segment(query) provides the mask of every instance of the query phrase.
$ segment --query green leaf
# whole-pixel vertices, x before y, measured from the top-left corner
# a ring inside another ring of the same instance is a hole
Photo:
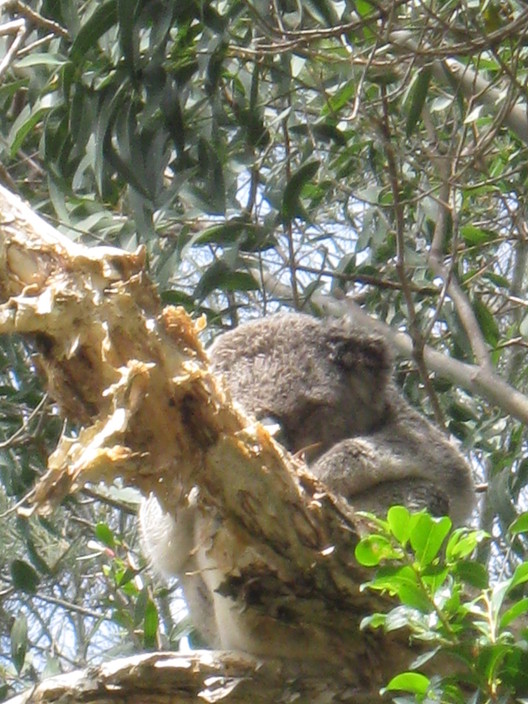
[[[113,533],[107,524],[103,523],[97,523],[95,530],[95,535],[98,540],[105,545],[113,549],[115,546],[115,541]]]
[[[347,143],[347,138],[343,131],[328,122],[315,124],[311,127],[311,131],[316,138],[322,141],[333,141],[338,145],[344,147]]]
[[[130,596],[135,596],[137,589],[135,585],[132,580],[136,577],[136,571],[128,566],[127,568],[116,570],[116,576],[115,581],[117,586]]]
[[[20,673],[24,665],[28,644],[28,629],[27,620],[24,614],[19,614],[16,618],[11,629],[10,637],[11,639],[11,656],[17,672]]]
[[[210,244],[229,245],[237,242],[244,233],[248,223],[241,221],[233,221],[214,225],[193,236],[190,243],[192,246],[197,245]]]
[[[33,567],[23,560],[16,559],[11,562],[10,568],[11,576],[14,588],[32,594],[36,592],[40,580],[37,572]]]
[[[527,582],[528,580],[528,563],[526,562],[517,567],[514,572],[511,578],[507,580],[508,584],[508,591],[510,591],[516,587]]]
[[[421,574],[422,581],[427,587],[430,594],[435,595],[440,588],[444,585],[449,574],[449,568],[442,564],[434,564],[428,566]]]
[[[222,260],[218,260],[208,267],[202,276],[194,292],[194,297],[199,300],[204,298],[210,293],[215,290],[232,291],[239,291],[258,290],[258,285],[252,275],[246,272],[237,271],[232,269]]]
[[[189,312],[194,312],[195,308],[195,301],[194,296],[177,289],[169,289],[161,292],[161,300],[164,305],[181,305]]]
[[[83,24],[71,47],[70,56],[71,60],[76,63],[82,63],[88,53],[97,43],[101,36],[107,32],[112,26],[116,24],[118,18],[117,5],[117,0],[108,0],[99,5],[88,21]]]
[[[477,589],[487,589],[489,585],[489,574],[485,566],[473,560],[456,562],[451,568],[452,574],[462,581]]]
[[[426,676],[416,672],[406,672],[398,675],[390,680],[384,691],[393,691],[397,690],[410,692],[422,697],[425,696],[430,685],[430,680]]]
[[[368,587],[380,591],[386,591],[398,597],[402,603],[424,613],[429,613],[432,608],[431,601],[418,579],[418,576],[413,568],[408,565],[394,567],[390,566],[380,568],[375,578],[368,583]]]
[[[479,654],[476,665],[478,671],[484,674],[488,680],[494,680],[500,672],[501,665],[512,649],[511,645],[503,643],[495,643],[492,645],[482,648]]]
[[[379,628],[384,628],[386,623],[387,615],[380,613],[375,613],[362,619],[360,623],[360,630],[372,629]]]
[[[233,220],[210,227],[192,237],[189,243],[192,246],[208,244],[215,244],[223,246],[237,245],[240,251],[261,251],[272,248],[276,244],[276,240],[273,231],[268,227],[262,226],[243,220]]]
[[[511,535],[517,535],[528,531],[528,512],[523,512],[509,527],[508,529]]]
[[[486,341],[491,347],[495,348],[500,338],[500,334],[498,324],[493,314],[480,298],[476,298],[473,302],[473,308],[481,330]]]
[[[422,111],[429,89],[432,72],[432,66],[426,66],[419,71],[418,75],[413,87],[412,96],[406,123],[406,136],[410,137],[414,131],[417,124],[420,118]]]
[[[143,623],[144,631],[144,641],[146,647],[153,647],[156,643],[156,636],[159,625],[159,618],[157,609],[154,603],[149,599],[146,604]]]
[[[490,536],[484,531],[475,531],[464,528],[459,528],[454,531],[449,538],[446,548],[446,561],[451,562],[465,558],[472,554],[479,544]]]
[[[373,13],[375,8],[371,3],[366,0],[357,0],[354,5],[356,12],[361,16],[359,17],[365,18],[369,16]]]
[[[385,536],[377,535],[369,535],[360,540],[355,549],[355,557],[360,564],[371,567],[380,564],[381,561],[388,559],[397,558],[401,556],[401,552],[396,552],[391,543]]]
[[[451,520],[446,516],[436,520],[424,512],[414,517],[414,524],[411,531],[410,538],[410,542],[417,559],[422,567],[429,565],[437,556],[441,548],[443,543],[451,528],[452,524]]]
[[[500,620],[499,626],[501,630],[507,628],[509,624],[519,617],[523,615],[528,612],[528,596],[518,601],[511,607],[505,611]]]
[[[332,0],[306,0],[303,4],[306,7],[310,8],[312,16],[313,16],[319,21],[326,24],[329,27],[333,27],[339,23],[339,17],[336,12],[334,6],[336,3]]]
[[[283,222],[288,222],[297,216],[304,217],[304,212],[300,202],[301,193],[304,187],[315,175],[319,169],[320,161],[311,161],[300,167],[291,177],[284,190],[281,212]]]
[[[328,100],[321,112],[322,116],[333,115],[351,102],[355,96],[357,88],[357,82],[354,80],[349,81],[332,96]]]
[[[67,62],[65,58],[56,54],[38,53],[36,52],[17,60],[15,64],[17,68],[27,68],[37,66],[42,66],[55,67],[64,65]]]
[[[387,513],[387,521],[391,532],[402,546],[405,546],[409,539],[411,527],[411,515],[408,509],[403,506],[392,506]]]
[[[466,243],[471,246],[476,246],[484,243],[496,238],[496,233],[489,232],[477,227],[477,226],[470,224],[466,224],[460,228],[460,234]]]
[[[26,120],[21,123],[16,132],[13,140],[10,146],[10,155],[15,156],[21,147],[28,135],[32,135],[36,127],[42,120],[45,115],[49,112],[49,108],[41,108],[33,109]]]
[[[135,70],[134,31],[135,11],[134,3],[129,0],[117,0],[118,19],[119,29],[119,37],[120,45],[124,60],[125,66],[132,75]]]

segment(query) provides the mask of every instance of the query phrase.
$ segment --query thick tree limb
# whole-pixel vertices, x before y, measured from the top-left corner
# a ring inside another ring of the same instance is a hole
[[[143,251],[130,254],[111,248],[85,249],[57,233],[17,198],[0,188],[1,233],[0,246],[0,334],[24,334],[35,341],[51,392],[67,416],[82,427],[75,438],[62,438],[49,460],[49,470],[34,491],[33,508],[48,512],[69,492],[89,481],[111,482],[117,477],[147,493],[153,491],[167,511],[176,511],[185,493],[198,486],[198,509],[214,516],[217,524],[207,554],[224,579],[222,590],[239,605],[240,617],[249,631],[264,635],[272,653],[274,639],[291,638],[302,644],[302,657],[316,658],[339,670],[348,688],[375,696],[379,686],[413,657],[404,637],[359,631],[361,618],[388,605],[385,598],[358,590],[367,573],[353,560],[354,548],[365,524],[346,504],[333,497],[295,460],[287,455],[260,424],[251,422],[238,411],[208,370],[207,358],[196,335],[202,323],[194,326],[183,310],[163,307],[144,271]]]
[[[274,704],[278,702],[328,702],[337,696],[339,702],[354,704],[371,704],[371,696],[349,689],[342,672],[314,669],[312,664],[291,663],[275,660],[262,661],[242,654],[196,651],[191,654],[157,653],[120,659],[85,670],[50,678],[28,692],[10,699],[7,704],[60,704],[78,702],[97,704],[114,704],[121,701],[130,704],[143,704],[150,701],[159,704],[213,704],[218,701],[240,704]]]

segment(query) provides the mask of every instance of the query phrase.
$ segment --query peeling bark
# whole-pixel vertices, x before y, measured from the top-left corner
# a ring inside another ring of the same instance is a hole
[[[344,704],[369,704],[373,698],[350,687],[341,673],[327,669],[325,674],[301,664],[269,659],[264,662],[243,654],[197,651],[190,654],[158,653],[120,659],[88,669],[50,678],[28,692],[10,699],[8,704],[60,704],[75,702],[98,704],[114,704],[121,701],[130,704],[143,704],[148,701],[157,704],[213,704],[217,702],[264,704],[272,702],[309,702],[313,704],[324,704],[336,698]]]
[[[366,614],[388,608],[385,597],[358,590],[368,574],[354,560],[354,547],[367,525],[346,503],[326,493],[325,487],[271,438],[263,426],[244,417],[208,369],[207,357],[196,335],[206,323],[200,319],[194,324],[182,309],[163,307],[145,272],[143,249],[132,254],[106,247],[88,249],[70,241],[33,213],[22,201],[0,187],[0,333],[28,335],[35,341],[50,392],[67,417],[82,426],[77,438],[62,438],[49,460],[48,472],[34,489],[31,511],[49,512],[68,493],[91,481],[111,482],[117,477],[146,493],[153,492],[167,511],[176,511],[184,493],[198,486],[201,508],[221,518],[208,554],[225,579],[221,592],[234,598],[249,629],[272,638],[284,632],[302,640],[324,665],[317,664],[309,676],[324,692],[353,692],[352,701],[373,700],[380,686],[394,673],[404,668],[413,655],[404,636],[360,631],[359,623]],[[179,659],[169,656],[139,658],[143,672],[154,673],[174,660],[177,672],[196,675],[192,697],[210,700],[203,693],[211,661],[215,662],[214,676],[222,677],[229,657],[243,664],[243,684],[224,694],[227,701],[278,701],[292,683],[280,682],[279,666],[238,659],[234,656],[206,653]],[[99,683],[109,665],[83,673],[83,695],[70,701],[107,701],[103,686],[88,696],[89,682]],[[41,684],[40,693],[11,701],[55,702],[52,681]],[[299,675],[287,675],[308,688],[300,664],[289,663]],[[131,683],[140,686],[134,661],[129,661]],[[270,671],[277,680],[264,689],[262,679]],[[138,691],[138,701],[148,701],[145,692]],[[252,691],[240,699],[238,691]],[[152,701],[165,701],[162,693]]]

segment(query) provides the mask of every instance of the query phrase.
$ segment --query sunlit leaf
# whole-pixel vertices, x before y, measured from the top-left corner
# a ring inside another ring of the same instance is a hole
[[[525,597],[517,602],[511,607],[505,611],[501,617],[500,622],[500,628],[503,629],[507,628],[513,621],[522,616],[528,612],[528,597]]]
[[[27,619],[24,614],[19,614],[16,618],[11,628],[11,657],[16,669],[19,674],[23,667],[28,646],[28,628]]]
[[[154,603],[150,600],[148,600],[145,610],[144,621],[144,639],[146,647],[151,647],[155,645],[157,632],[159,624],[158,612]]]
[[[407,543],[410,535],[411,526],[410,517],[410,513],[408,509],[402,506],[392,506],[387,513],[387,521],[392,533],[403,546]]]
[[[422,566],[428,565],[437,557],[447,535],[448,535],[452,525],[451,520],[447,517],[443,517],[439,519],[435,519],[424,513],[417,516],[410,534],[410,542],[416,554],[416,557]]]
[[[429,678],[422,674],[415,672],[405,672],[391,679],[387,686],[383,689],[387,691],[393,691],[397,690],[410,692],[419,695],[425,695],[430,685],[430,681]]]
[[[513,535],[517,535],[528,531],[528,512],[524,512],[509,526],[508,531]]]
[[[107,524],[103,523],[98,523],[95,529],[95,535],[98,540],[105,545],[111,548],[115,548],[115,541],[113,533]]]

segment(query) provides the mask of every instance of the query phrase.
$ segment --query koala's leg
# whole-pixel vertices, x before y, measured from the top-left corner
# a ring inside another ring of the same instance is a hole
[[[179,581],[182,587],[186,603],[192,623],[205,645],[213,649],[221,648],[221,644],[215,612],[214,595],[210,592],[209,588],[198,569],[196,564],[196,570],[192,571],[190,570],[179,577]],[[189,568],[194,569],[196,562],[191,562]]]
[[[316,461],[311,467],[314,474],[326,484],[333,492],[346,498],[354,507],[378,513],[384,513],[390,505],[401,504],[415,510],[426,508],[435,515],[449,514],[456,525],[469,518],[474,505],[474,493],[470,470],[467,464],[455,448],[437,431],[427,423],[420,428],[424,431],[419,433],[396,424],[386,426],[383,430],[368,436],[351,438],[336,444]]]
[[[449,515],[450,505],[447,494],[430,482],[410,478],[404,480],[387,482],[374,486],[368,490],[349,497],[349,501],[355,509],[368,511],[383,516],[391,505],[403,505],[413,512],[425,509],[434,516]]]
[[[139,516],[140,538],[144,554],[148,557],[155,572],[164,577],[180,576],[182,573],[194,546],[194,528],[196,509],[192,506],[183,506],[179,508],[176,518],[164,512],[156,498],[151,494],[148,499],[143,500],[139,509]]]
[[[197,548],[196,543],[197,510],[193,505],[183,506],[178,509],[176,518],[164,512],[155,497],[151,496],[140,504],[139,517],[141,543],[145,554],[151,562],[153,569],[164,577],[177,577],[182,588],[193,625],[208,646],[215,648],[220,646],[214,611],[213,597],[200,571],[196,557]]]

